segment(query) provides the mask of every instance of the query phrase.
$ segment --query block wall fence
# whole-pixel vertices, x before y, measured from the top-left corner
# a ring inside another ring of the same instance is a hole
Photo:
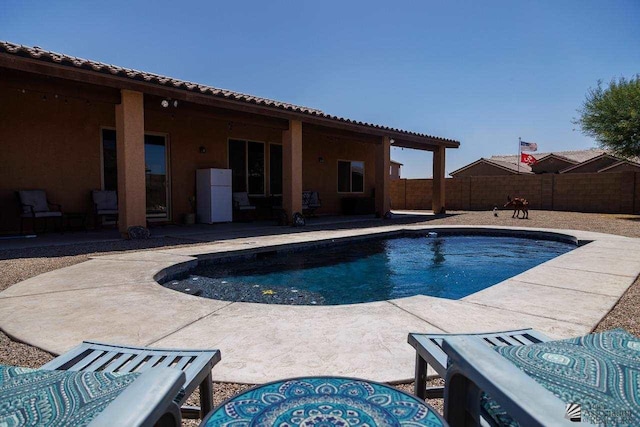
[[[507,196],[527,198],[531,209],[584,212],[613,213],[640,213],[640,172],[619,172],[611,173],[559,174],[487,176],[447,178],[445,183],[446,195],[446,210],[491,210],[495,206],[502,207],[506,202]],[[391,209],[431,210],[432,179],[400,179],[391,181]]]

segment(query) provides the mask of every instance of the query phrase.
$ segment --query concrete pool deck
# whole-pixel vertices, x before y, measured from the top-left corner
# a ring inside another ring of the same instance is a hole
[[[216,348],[222,350],[222,361],[212,370],[215,381],[259,383],[287,377],[324,374],[353,376],[387,382],[408,380],[413,378],[414,351],[406,342],[408,332],[477,332],[532,327],[558,339],[588,333],[613,306],[640,273],[640,239],[581,231],[506,227],[404,225],[317,231],[233,239],[195,246],[142,251],[100,256],[79,264],[40,275],[16,284],[0,294],[0,327],[11,337],[54,353],[62,353],[85,339],[155,347]],[[460,300],[451,300],[422,296],[353,305],[331,306],[288,306],[219,301],[190,296],[164,288],[154,280],[176,271],[183,271],[201,258],[217,254],[383,233],[404,231],[464,230],[523,231],[562,234],[589,243],[516,276]]]

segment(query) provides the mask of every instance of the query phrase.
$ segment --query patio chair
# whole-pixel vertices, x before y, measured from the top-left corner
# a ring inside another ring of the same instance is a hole
[[[515,425],[526,426],[571,425],[581,421],[601,425],[640,425],[640,394],[636,385],[640,374],[640,339],[620,328],[610,331],[564,340],[542,342],[537,344],[489,347],[476,337],[458,336],[445,338],[442,347],[449,359],[445,382],[444,409],[445,418],[452,427],[478,425]]]
[[[232,195],[233,200],[233,204],[234,218],[240,221],[248,221],[256,218],[256,206],[252,205],[249,199],[247,192],[234,192]]]
[[[57,219],[59,228],[62,229],[62,221],[63,217],[62,206],[48,201],[45,190],[21,190],[16,192],[17,199],[20,205],[20,216],[21,218],[20,233],[24,235],[24,223],[25,219],[31,219],[33,232],[36,233],[36,220],[40,219],[44,221],[44,226],[43,233],[47,228],[47,219],[52,218]],[[52,210],[53,206],[57,209]]]
[[[116,226],[118,225],[118,203],[116,191],[110,190],[93,190],[91,193],[91,197],[93,204],[93,211],[97,228],[101,227],[103,218],[108,217],[114,217]]]
[[[440,377],[444,378],[447,370],[447,356],[442,348],[443,340],[452,337],[459,336],[476,337],[482,340],[482,342],[491,347],[499,345],[514,345],[533,344],[550,340],[545,335],[532,329],[521,329],[517,330],[485,333],[459,334],[428,334],[410,333],[408,337],[408,343],[416,349],[415,376],[414,391],[415,395],[423,399],[428,398],[443,398],[444,387],[426,387],[428,365],[432,367]]]
[[[321,207],[321,202],[318,191],[303,191],[302,196],[302,209],[304,214],[308,216],[314,216],[315,210]]]
[[[174,400],[184,382],[185,374],[179,370],[167,368],[158,368],[141,373],[117,374],[101,372],[82,371],[78,372],[41,370],[0,365],[0,424],[13,426],[34,425],[60,426],[65,425],[87,425],[91,427],[124,426],[180,426],[181,422],[180,410]]]
[[[40,368],[44,370],[95,371],[114,373],[144,372],[164,367],[173,368],[184,372],[185,376],[184,384],[181,391],[174,396],[184,418],[201,418],[213,408],[213,388],[211,370],[221,359],[220,351],[216,350],[195,350],[163,349],[125,346],[86,341],[78,346],[54,359]],[[200,407],[184,406],[189,396],[194,392],[197,386],[200,391]]]

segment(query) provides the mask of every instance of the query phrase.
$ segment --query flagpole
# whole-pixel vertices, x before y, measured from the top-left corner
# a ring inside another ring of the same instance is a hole
[[[518,145],[518,154],[517,161],[518,169],[517,173],[519,176],[520,172],[520,168],[521,152],[521,137],[519,137],[518,140],[519,140]]]

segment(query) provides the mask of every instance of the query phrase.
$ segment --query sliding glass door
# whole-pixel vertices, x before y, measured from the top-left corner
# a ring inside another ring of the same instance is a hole
[[[169,205],[169,199],[167,165],[167,150],[166,137],[159,135],[151,135],[145,134],[145,164],[146,186],[146,209],[148,218],[157,218],[168,219]]]
[[[146,187],[146,207],[147,217],[151,219],[170,219],[170,213],[168,159],[168,149],[166,136],[157,134],[145,134],[145,165]],[[116,142],[116,130],[102,129],[102,157],[103,189],[117,191],[117,165]]]

